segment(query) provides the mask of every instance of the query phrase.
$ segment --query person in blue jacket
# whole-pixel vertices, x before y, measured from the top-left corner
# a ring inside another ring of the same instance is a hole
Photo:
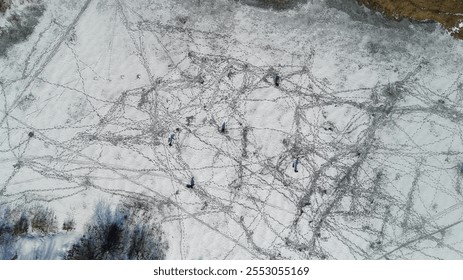
[[[173,142],[174,138],[175,140],[175,135],[176,134],[172,133],[169,138],[168,141],[169,146],[172,146]]]

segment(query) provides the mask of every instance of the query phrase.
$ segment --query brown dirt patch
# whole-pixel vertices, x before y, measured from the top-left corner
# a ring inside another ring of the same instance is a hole
[[[396,19],[407,18],[420,21],[432,20],[441,24],[455,36],[456,38],[463,39],[463,29],[455,32],[451,31],[463,21],[463,0],[357,0],[360,2],[371,8],[383,11],[387,15]]]

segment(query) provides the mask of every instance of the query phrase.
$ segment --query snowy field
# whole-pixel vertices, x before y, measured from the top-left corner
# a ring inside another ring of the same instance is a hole
[[[0,203],[3,207],[41,203],[54,209],[60,223],[70,216],[76,220],[76,230],[70,233],[62,231],[44,238],[32,233],[16,242],[17,258],[59,258],[82,233],[98,201],[113,203],[129,199],[148,209],[169,245],[167,259],[463,259],[463,106],[463,44],[432,23],[389,22],[380,15],[358,6],[355,1],[312,1],[292,10],[274,11],[253,7],[226,0],[86,0],[43,0],[44,9],[31,35],[10,47],[0,59]],[[0,27],[8,28],[6,14],[0,17]]]

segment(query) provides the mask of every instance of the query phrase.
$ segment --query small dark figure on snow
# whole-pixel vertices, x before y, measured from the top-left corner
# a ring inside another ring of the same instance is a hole
[[[188,183],[186,186],[188,188],[193,188],[195,184],[194,177],[192,177],[189,185]]]
[[[294,172],[298,173],[296,172],[298,172],[298,168],[299,160],[297,157],[296,159],[293,163],[292,165],[294,169]]]
[[[34,137],[34,132],[32,131],[28,133],[29,138],[30,137]]]
[[[223,123],[220,130],[221,133],[225,133],[226,131],[226,124],[224,121]]]
[[[281,78],[278,74],[275,74],[273,80],[274,80],[274,84],[277,88],[278,87],[280,86]]]
[[[173,142],[174,138],[175,140],[175,135],[176,134],[172,133],[169,138],[168,142],[169,146],[172,146]]]

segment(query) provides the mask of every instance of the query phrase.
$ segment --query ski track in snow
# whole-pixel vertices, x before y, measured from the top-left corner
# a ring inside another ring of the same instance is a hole
[[[170,247],[168,258],[245,259],[356,259],[463,258],[461,230],[463,200],[461,190],[463,78],[453,73],[438,91],[428,78],[433,69],[428,59],[422,59],[392,80],[383,79],[372,82],[372,86],[338,88],[321,76],[316,61],[317,49],[307,46],[303,52],[253,42],[232,33],[188,25],[190,18],[149,17],[135,5],[122,1],[107,2],[87,0],[64,27],[53,26],[41,33],[37,44],[31,45],[23,73],[30,72],[26,77],[14,79],[5,74],[0,83],[2,93],[0,139],[0,204],[46,202],[65,212],[74,212],[82,227],[97,199],[135,199],[149,208],[163,228]],[[42,50],[42,36],[59,38]],[[193,176],[196,180],[193,188],[186,188]],[[160,9],[167,9],[168,4],[158,0]],[[30,58],[36,67],[27,72]]]

